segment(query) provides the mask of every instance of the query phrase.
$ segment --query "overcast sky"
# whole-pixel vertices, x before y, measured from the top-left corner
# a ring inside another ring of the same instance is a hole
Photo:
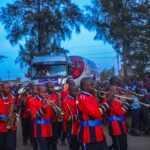
[[[107,68],[108,69],[113,67],[113,65],[117,71],[117,65],[116,54],[114,50],[111,45],[102,41],[94,41],[93,38],[95,34],[93,33],[95,32],[90,32],[87,30],[82,26],[81,29],[81,33],[79,34],[75,34],[77,33],[73,32],[72,37],[72,39],[68,40],[67,41],[62,43],[62,46],[70,51],[69,55],[78,55],[83,56],[93,61],[100,66],[101,69]],[[14,79],[18,77],[24,78],[25,69],[23,70],[20,69],[19,64],[16,65],[14,62],[18,54],[18,48],[17,46],[13,47],[11,45],[7,39],[6,38],[7,33],[6,32],[3,27],[1,23],[0,24],[0,55],[4,55],[9,57],[0,61],[0,78],[3,79]],[[89,4],[90,0],[72,0],[76,3],[81,7],[85,6],[85,5]],[[0,2],[0,7],[4,6],[8,3],[15,1],[13,0],[6,0],[2,1],[2,0]]]

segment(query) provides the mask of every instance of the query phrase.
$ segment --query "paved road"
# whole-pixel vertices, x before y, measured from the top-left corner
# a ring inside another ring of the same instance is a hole
[[[139,137],[136,137],[128,135],[128,148],[129,146],[128,150],[150,150],[150,134],[146,136],[147,135],[143,134]],[[18,136],[17,141],[17,150],[32,150],[32,148],[28,142],[28,145],[27,146],[23,146],[22,144],[22,140],[21,133],[20,124],[18,127],[17,138]],[[68,147],[69,146],[62,146],[59,141],[58,146],[58,150],[69,150]],[[109,136],[108,135],[107,130],[105,127],[105,132],[107,137],[107,141],[110,145],[111,141],[111,140]]]

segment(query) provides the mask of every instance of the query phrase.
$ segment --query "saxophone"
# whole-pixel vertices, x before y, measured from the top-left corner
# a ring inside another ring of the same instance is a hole
[[[15,123],[18,119],[18,116],[16,112],[15,114],[15,100],[13,96],[10,106],[10,110],[8,115],[8,119],[9,119],[7,123],[7,129],[12,129]]]

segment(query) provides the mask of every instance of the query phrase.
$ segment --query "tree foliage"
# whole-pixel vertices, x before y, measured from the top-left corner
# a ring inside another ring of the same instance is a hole
[[[32,59],[36,56],[43,55],[47,55],[54,52],[60,52],[65,50],[61,46],[61,41],[71,38],[72,32],[75,29],[76,32],[80,32],[80,25],[83,19],[82,12],[77,5],[76,5],[69,0],[16,0],[11,4],[7,4],[7,6],[1,8],[1,14],[0,19],[4,26],[7,32],[7,38],[13,46],[19,44],[19,56],[15,61],[20,63],[22,68],[26,64],[30,66]]]
[[[0,55],[0,60],[5,58],[9,58],[5,56],[3,56],[5,55]]]
[[[106,69],[102,70],[100,78],[101,82],[103,82],[108,81],[111,77],[115,75],[115,70],[113,66],[111,69]]]
[[[96,31],[95,39],[98,40],[104,40],[112,44],[115,49],[122,57],[124,65],[124,69],[125,77],[127,74],[127,65],[134,65],[136,72],[138,69],[140,63],[144,69],[150,57],[150,48],[149,50],[150,44],[150,33],[149,35],[150,29],[150,18],[149,20],[150,12],[150,2],[147,0],[142,1],[132,0],[108,0],[110,1],[102,0],[92,0],[92,5],[86,7],[87,13],[85,18],[86,22],[86,26],[89,30]]]
[[[131,43],[130,48],[130,50],[128,54],[128,64],[129,66],[133,66],[133,70],[140,75],[144,73],[146,68],[147,67],[149,66],[150,54],[150,1],[141,1],[141,3],[139,3],[135,9],[138,14],[136,20],[137,20],[138,32],[137,36],[135,36]]]

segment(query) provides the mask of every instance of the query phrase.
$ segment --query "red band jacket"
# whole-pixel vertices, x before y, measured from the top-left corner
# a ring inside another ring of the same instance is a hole
[[[78,112],[80,121],[80,125],[79,138],[79,142],[84,143],[89,143],[100,142],[105,140],[105,137],[102,125],[101,126],[101,121],[103,113],[99,110],[100,106],[96,98],[96,96],[84,91],[83,90],[79,96],[78,101]]]
[[[6,97],[0,96],[0,132],[8,132],[7,125],[6,123],[2,121],[3,118],[7,118],[9,114],[12,101],[15,100],[13,96],[10,94],[9,93],[8,97]],[[12,129],[14,131],[16,131],[17,128],[14,122],[14,125]]]
[[[115,99],[117,100],[113,100],[110,107],[108,111],[108,120],[109,124],[108,128],[109,126],[109,131],[110,135],[117,136],[122,134],[126,134],[127,130],[125,118],[126,110],[127,112],[129,108],[129,104],[127,103],[123,103],[119,100]]]
[[[71,133],[73,135],[78,135],[79,127],[79,121],[77,113],[77,108],[76,101],[72,96],[68,95],[68,97],[64,100],[62,104],[62,108],[65,114],[64,113],[63,120],[67,122],[67,131]]]
[[[20,110],[21,116],[25,119],[31,118],[30,117],[30,115],[28,111],[29,107],[28,109],[28,102],[31,96],[32,95],[27,96],[21,95],[19,95],[17,99],[17,104]]]
[[[49,106],[44,109],[43,107],[47,99],[39,97],[40,96],[37,96],[30,99],[29,103],[29,107],[31,115],[31,118],[33,122],[34,132],[34,137],[51,137],[52,135],[52,124],[51,120],[54,115],[54,113],[53,109]]]
[[[51,93],[53,94],[49,94],[48,96],[50,100],[52,100],[58,107],[58,102],[56,93]],[[54,123],[58,121],[58,119],[56,115],[56,114],[52,117],[51,121],[52,119],[52,123]]]

